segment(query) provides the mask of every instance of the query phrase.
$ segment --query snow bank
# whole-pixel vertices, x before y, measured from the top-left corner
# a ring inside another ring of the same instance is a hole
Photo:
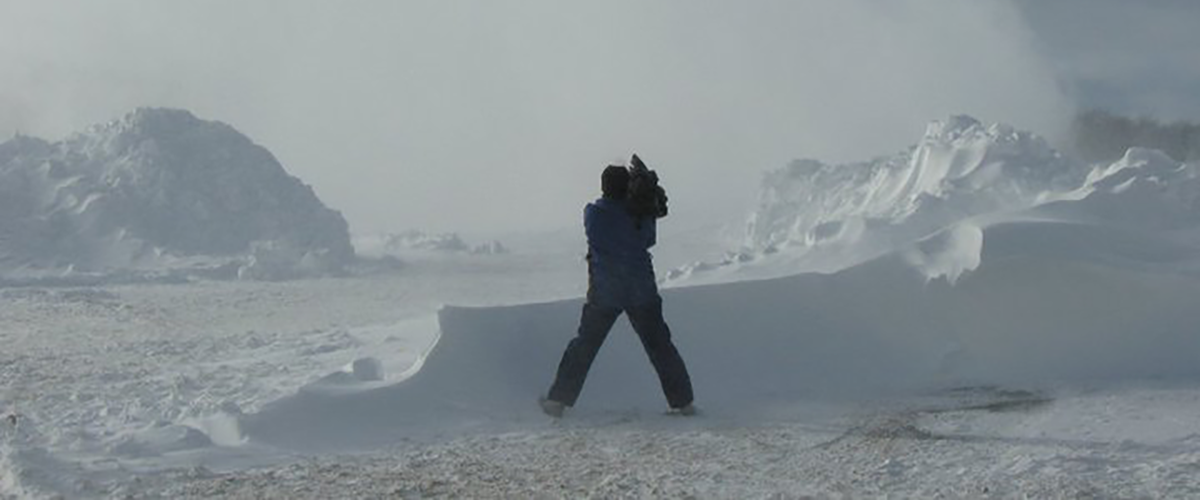
[[[1196,254],[1176,253],[1170,243],[1144,241],[1144,252],[1119,256],[1109,250],[1122,246],[1129,234],[1103,226],[1026,218],[962,226],[871,261],[833,274],[806,274],[777,279],[665,290],[666,315],[693,375],[699,402],[711,417],[753,422],[815,398],[853,398],[966,385],[1039,386],[1054,382],[1200,376],[1195,354],[1200,351],[1200,310],[1194,306],[1200,283],[1195,275],[1161,272],[1133,265],[1147,256],[1174,256],[1174,267],[1187,266]],[[440,315],[441,337],[420,371],[404,381],[353,393],[300,393],[243,418],[242,427],[251,440],[289,448],[312,449],[370,446],[483,425],[492,430],[542,421],[534,401],[549,384],[563,348],[576,329],[581,301],[568,301],[495,308],[444,308]],[[575,414],[577,419],[608,412],[660,412],[665,406],[649,364],[629,327],[621,320],[599,356]]]
[[[840,260],[832,271],[665,290],[666,315],[693,375],[699,402],[713,417],[755,420],[813,398],[850,398],[967,385],[1023,386],[1075,381],[1093,384],[1117,380],[1200,376],[1200,307],[1200,175],[1196,169],[1149,150],[1132,150],[1121,161],[1089,171],[1062,159],[1034,136],[961,118],[933,126],[923,142],[899,162],[878,162],[844,170],[799,163],[798,189],[781,182],[770,193],[788,193],[768,206],[790,211],[760,212],[762,255],[731,256],[729,268],[765,268],[780,275],[813,262],[809,253],[787,251],[784,243],[798,241]],[[563,349],[578,325],[579,299],[509,307],[442,309],[440,339],[419,372],[402,382],[378,384],[366,391],[302,392],[241,421],[250,439],[296,448],[353,447],[485,424],[490,429],[541,419],[534,401],[550,382]],[[595,364],[576,416],[608,411],[660,412],[664,405],[649,364],[628,325],[619,323]]]
[[[142,108],[106,124],[98,125],[56,144],[21,136],[0,144],[0,276],[9,279],[102,275],[125,272],[233,266],[225,274],[233,276],[241,265],[244,277],[275,278],[337,269],[353,257],[347,225],[340,214],[323,206],[309,186],[289,175],[269,152],[224,123],[201,120],[182,110]]]

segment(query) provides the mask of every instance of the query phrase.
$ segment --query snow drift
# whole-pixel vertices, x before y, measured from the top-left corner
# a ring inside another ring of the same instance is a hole
[[[1088,166],[1059,154],[1040,136],[1002,124],[985,124],[965,115],[929,123],[923,137],[911,148],[892,156],[859,163],[832,165],[815,160],[800,160],[764,176],[758,207],[748,220],[744,247],[721,262],[695,264],[671,271],[667,279],[690,278],[691,282],[770,277],[809,271],[832,271],[869,260],[927,236],[954,223],[977,215],[1028,208],[1082,187],[1090,170]],[[735,276],[721,276],[731,268],[739,268]],[[754,263],[764,259],[772,262],[766,266]],[[704,271],[721,270],[710,277]]]
[[[183,110],[142,108],[114,121],[93,127],[56,144],[22,135],[0,144],[0,274],[12,279],[68,275],[107,274],[132,270],[160,270],[165,267],[232,265],[244,277],[286,277],[292,274],[328,272],[345,264],[353,255],[346,222],[338,212],[325,208],[308,185],[289,175],[268,151],[224,123],[201,120]]]
[[[1178,163],[1155,151],[1134,149],[1115,164],[1089,169],[1063,158],[1034,136],[961,118],[932,126],[924,141],[901,161],[871,163],[845,171],[802,163],[801,188],[778,182],[773,192],[790,192],[756,215],[751,237],[775,249],[748,261],[780,278],[664,289],[666,316],[693,376],[699,402],[711,417],[754,420],[815,398],[852,398],[969,385],[1036,386],[1059,383],[1200,377],[1200,307],[1200,173],[1195,166]],[[563,348],[577,327],[580,300],[507,307],[442,309],[440,341],[413,377],[334,394],[305,391],[242,418],[242,428],[252,440],[297,448],[353,447],[409,438],[429,429],[451,430],[480,421],[518,423],[542,418],[533,401],[549,385]],[[651,368],[629,327],[620,321],[596,362],[575,416],[661,410],[664,404]],[[797,259],[782,259],[789,244],[811,251],[821,234],[836,234],[842,251],[855,254],[831,272],[795,274]]]
[[[1086,381],[1092,383],[1145,377],[1200,377],[1200,310],[1194,306],[1200,283],[1193,277],[1100,264],[1106,259],[1077,260],[1094,242],[1121,241],[1122,235],[1084,226],[1074,228],[1093,237],[1040,243],[1045,224],[1011,223],[985,229],[979,265],[954,281],[934,277],[909,262],[916,247],[834,274],[809,274],[777,279],[666,290],[666,315],[691,370],[699,402],[710,417],[747,421],[787,413],[789,406],[826,398],[847,399],[965,385],[1041,386],[1053,382]],[[362,391],[333,394],[303,391],[242,419],[242,429],[252,440],[289,448],[314,449],[372,446],[485,423],[490,428],[541,421],[534,399],[548,387],[563,348],[577,327],[580,301],[569,301],[496,308],[445,308],[440,315],[441,336],[419,372],[404,381]],[[665,408],[653,371],[628,325],[621,321],[599,355],[574,416],[658,412]],[[954,236],[938,242],[932,256],[981,251],[971,236]],[[1160,247],[1146,253],[1171,254]]]
[[[813,160],[795,161],[785,169],[767,174],[760,197],[761,208],[750,219],[748,230],[748,245],[756,248],[800,243],[813,244],[831,232],[830,226],[858,218],[867,224],[899,224],[935,228],[962,216],[1030,205],[1048,192],[1079,186],[1086,171],[1061,156],[1035,135],[998,124],[987,126],[969,117],[956,115],[948,120],[932,122],[917,145],[895,156],[850,165],[829,165]]]

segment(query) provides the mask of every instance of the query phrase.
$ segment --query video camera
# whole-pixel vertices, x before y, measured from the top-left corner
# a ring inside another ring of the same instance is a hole
[[[659,186],[659,180],[656,172],[649,169],[637,154],[633,154],[631,159],[629,168],[630,176],[628,192],[628,206],[631,213],[638,218],[648,217],[659,218],[665,217],[668,213],[667,202],[668,198],[663,187]]]

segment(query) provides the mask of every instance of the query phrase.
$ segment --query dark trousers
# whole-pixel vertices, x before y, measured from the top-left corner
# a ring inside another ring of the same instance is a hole
[[[693,401],[692,385],[686,367],[671,339],[670,329],[663,319],[661,299],[648,304],[625,309],[595,305],[589,302],[583,306],[578,334],[569,343],[560,362],[555,380],[548,395],[549,399],[573,406],[579,396],[592,363],[600,348],[619,315],[625,312],[638,336],[658,376],[670,408],[679,408],[685,406]]]

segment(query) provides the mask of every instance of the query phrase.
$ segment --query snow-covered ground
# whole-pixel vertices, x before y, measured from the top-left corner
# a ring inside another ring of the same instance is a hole
[[[548,259],[517,255],[414,263],[393,276],[274,283],[231,282],[69,289],[6,289],[1,294],[3,316],[3,411],[18,420],[5,423],[0,484],[12,496],[175,498],[197,497],[284,498],[469,496],[474,497],[778,497],[872,495],[976,497],[1048,496],[1192,497],[1200,487],[1200,380],[1190,375],[1158,376],[1141,361],[1174,365],[1199,358],[1200,346],[1174,344],[1137,352],[1154,332],[1104,330],[1115,346],[1091,347],[1057,336],[994,342],[996,348],[1051,349],[1025,367],[1035,371],[1057,363],[1098,371],[1114,348],[1132,356],[1108,375],[1072,381],[1020,377],[1000,386],[982,384],[990,367],[971,343],[943,344],[930,331],[909,339],[913,349],[886,354],[868,322],[841,329],[837,313],[890,301],[860,295],[853,282],[881,284],[899,294],[921,289],[924,277],[916,272],[890,285],[875,277],[813,275],[766,282],[667,291],[667,313],[694,372],[703,415],[692,419],[665,416],[648,367],[626,327],[619,325],[599,360],[581,404],[560,422],[539,415],[532,400],[547,384],[560,349],[571,333],[578,301],[539,302],[579,294],[583,268],[573,254]],[[356,378],[346,366],[363,357],[381,360],[385,380],[424,354],[439,333],[429,314],[445,303],[484,306],[502,303],[516,306],[443,310],[444,334],[416,376],[399,385]],[[972,285],[973,281],[1010,275],[1020,267],[965,274],[956,285],[931,283],[928,290],[943,297],[999,293],[996,284]],[[797,315],[830,311],[824,322],[771,320],[781,327],[756,330],[747,307],[780,312],[788,302]],[[1041,294],[1067,294],[1088,270],[1043,271]],[[910,317],[875,308],[874,329],[893,323],[896,332],[941,306],[935,303]],[[1195,300],[1181,297],[1163,308],[1177,313]],[[815,338],[805,332],[837,330],[843,339]],[[763,377],[778,369],[796,389]],[[1091,295],[1099,308],[1116,299]],[[983,329],[997,336],[1009,324]],[[1167,292],[1144,302],[1171,301]],[[888,372],[902,380],[879,384]],[[1107,317],[1131,319],[1129,310]]]
[[[280,459],[282,454],[261,449],[238,433],[236,419],[313,382],[332,384],[330,376],[360,358],[376,358],[396,376],[429,348],[437,334],[436,310],[445,302],[491,304],[578,294],[580,282],[562,278],[580,265],[569,258],[556,267],[539,258],[511,256],[500,259],[418,262],[390,275],[368,278],[311,280],[276,283],[232,282],[80,288],[0,288],[0,336],[6,348],[0,351],[0,415],[4,415],[0,446],[0,493],[19,494],[109,495],[137,473],[169,467],[207,464],[218,468]]]
[[[597,360],[579,404],[560,421],[543,416],[535,405],[576,325],[584,286],[583,243],[577,232],[511,239],[512,253],[430,255],[373,276],[271,283],[227,282],[0,289],[0,437],[0,492],[8,496],[173,498],[490,497],[1044,497],[1196,497],[1200,488],[1200,211],[1199,170],[1147,150],[1134,150],[1113,165],[1087,166],[1065,161],[1033,135],[960,117],[932,125],[921,144],[896,158],[839,169],[806,163],[770,178],[746,248],[719,264],[680,266],[712,255],[724,231],[663,223],[658,270],[681,269],[664,287],[665,313],[697,387],[698,418],[667,416],[650,367],[627,324],[620,322]]]
[[[1200,446],[1194,414],[1200,407],[1198,390],[1143,387],[1073,393],[1009,395],[985,388],[941,395],[924,405],[878,403],[826,408],[813,400],[811,412],[783,421],[734,421],[705,415],[692,421],[637,412],[616,412],[552,422],[532,422],[517,431],[472,434],[433,444],[404,445],[365,455],[312,458],[289,465],[223,475],[198,468],[151,478],[142,488],[168,497],[219,496],[238,498],[421,497],[431,496],[528,498],[629,497],[709,498],[900,497],[923,498],[1191,498],[1200,493]]]

